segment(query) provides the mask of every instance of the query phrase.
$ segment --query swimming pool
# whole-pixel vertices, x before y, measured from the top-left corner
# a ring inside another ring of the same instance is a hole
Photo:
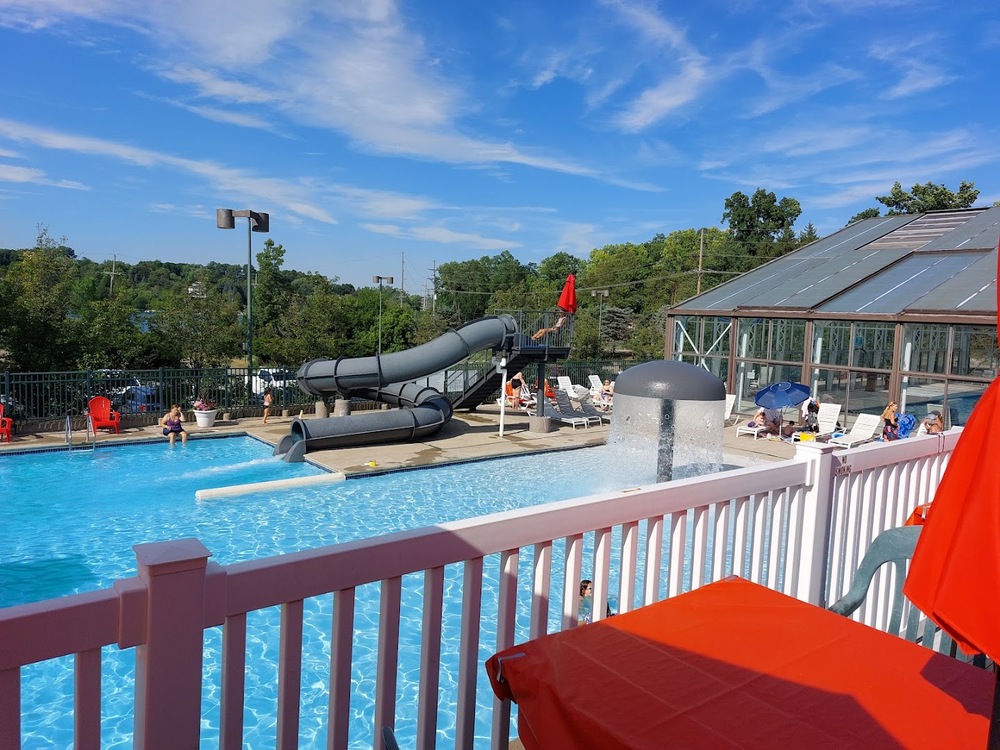
[[[212,551],[214,561],[224,564],[282,553],[652,482],[654,477],[611,477],[601,448],[510,458],[372,477],[326,486],[195,502],[195,489],[317,472],[313,466],[286,464],[270,457],[270,447],[250,438],[190,442],[185,449],[166,450],[163,444],[0,458],[0,481],[18,489],[4,515],[10,519],[0,531],[0,584],[11,568],[19,569],[23,601],[100,588],[135,572],[133,543],[195,535]],[[273,747],[276,699],[273,654],[277,644],[277,609],[248,616],[246,748]],[[72,719],[68,711],[73,662],[65,659],[24,669],[24,696],[35,705],[23,716],[26,747],[70,746]],[[330,596],[306,602],[301,729],[302,748],[325,747],[326,683],[329,668]],[[377,636],[378,587],[358,589],[353,677],[357,708],[350,732],[352,747],[370,747],[375,667]],[[422,576],[404,579],[397,731],[403,740],[415,727],[419,628],[406,628],[406,622],[420,623]],[[454,706],[461,599],[461,571],[446,570],[443,651],[438,728],[445,734],[454,729]],[[211,745],[217,738],[221,630],[206,631],[203,743]],[[104,695],[103,730],[106,747],[131,746],[131,690]],[[134,652],[104,649],[105,691],[130,682]],[[483,612],[483,660],[493,638],[486,627],[495,613]],[[479,699],[489,706],[490,696],[484,675]],[[493,568],[483,586],[495,586],[498,576]],[[523,560],[525,580],[530,580],[530,561]],[[485,723],[476,736],[488,736]]]

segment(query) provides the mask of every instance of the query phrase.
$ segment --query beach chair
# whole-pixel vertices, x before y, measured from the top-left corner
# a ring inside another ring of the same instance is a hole
[[[4,404],[0,402],[0,443],[5,439],[8,443],[12,442],[13,426],[13,419],[4,416]]]
[[[592,375],[588,375],[588,381],[590,384],[590,392],[591,396],[595,401],[599,398],[603,388],[603,382],[599,376],[591,374]]]
[[[574,429],[580,426],[589,427],[590,417],[575,417],[564,414],[554,404],[546,403],[544,415],[561,422],[572,425]],[[537,410],[533,407],[526,410],[529,416],[537,416]]]
[[[602,416],[596,412],[592,415],[575,408],[572,404],[569,394],[562,387],[556,390],[555,398],[558,411],[563,415],[574,418],[583,418],[587,420],[587,427],[591,421],[599,425],[602,421]]]
[[[579,411],[585,415],[593,419],[595,418],[602,421],[606,420],[609,424],[611,421],[611,411],[599,411],[590,401],[581,401]]]
[[[841,404],[833,403],[820,403],[817,416],[818,420],[818,427],[817,436],[832,435],[836,430],[839,417],[842,408]]]
[[[749,424],[736,425],[738,426],[736,431],[737,437],[744,434],[752,435],[755,440],[762,435],[772,434],[771,432],[766,426],[749,426]]]
[[[874,439],[882,421],[880,415],[863,413],[858,415],[850,431],[842,435],[830,438],[829,443],[844,447],[851,447]]]
[[[736,395],[727,393],[725,398],[724,415],[724,425],[728,425],[729,421],[733,419],[733,424],[740,419],[740,415],[737,411],[734,415],[734,408],[736,400]]]
[[[88,413],[95,436],[98,429],[107,429],[111,430],[116,434],[120,434],[120,413],[111,409],[111,403],[109,399],[103,396],[96,396],[91,398],[88,404]]]

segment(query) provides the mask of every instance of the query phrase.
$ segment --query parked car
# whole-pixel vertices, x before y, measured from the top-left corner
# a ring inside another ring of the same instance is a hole
[[[128,388],[133,387],[141,387],[142,383],[137,378],[122,371],[117,370],[99,369],[92,372],[95,388],[99,391],[103,390],[113,401],[123,395]]]
[[[120,394],[116,394],[113,400],[114,408],[122,414],[147,413],[159,413],[164,410],[161,404],[157,386],[150,386],[134,385],[125,387]]]
[[[252,386],[254,394],[258,396],[262,395],[266,387],[270,387],[274,391],[279,391],[287,389],[298,389],[298,380],[294,371],[283,369],[275,369],[273,370],[261,368],[252,380]]]

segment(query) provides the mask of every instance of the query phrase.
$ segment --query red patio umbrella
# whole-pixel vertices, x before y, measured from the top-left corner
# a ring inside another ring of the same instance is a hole
[[[577,303],[575,285],[575,276],[571,272],[567,277],[557,304],[558,307],[568,313],[573,314],[577,311]]]

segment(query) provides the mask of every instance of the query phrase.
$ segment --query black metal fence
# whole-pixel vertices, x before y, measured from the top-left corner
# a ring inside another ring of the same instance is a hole
[[[114,409],[123,414],[162,413],[175,403],[188,410],[199,397],[221,409],[261,406],[264,388],[271,386],[276,408],[315,403],[315,398],[301,391],[294,381],[295,368],[277,368],[252,374],[245,368],[220,368],[161,369],[151,370],[96,370],[37,373],[4,372],[0,378],[0,403],[4,403],[5,415],[18,420],[48,420],[85,414],[91,397],[104,396],[110,399]]]
[[[294,377],[295,368],[262,369],[252,374],[245,368],[206,368],[139,370],[96,370],[37,373],[3,372],[0,376],[0,401],[4,406],[5,414],[20,423],[29,420],[56,420],[85,414],[90,398],[103,395],[111,400],[114,409],[124,414],[163,414],[174,402],[186,410],[192,408],[194,401],[200,398],[223,410],[262,407],[264,387],[271,386],[276,409],[314,405],[315,397],[300,391]],[[567,360],[548,365],[547,375],[553,383],[556,375],[568,375],[574,383],[588,385],[588,374],[614,380],[619,372],[639,362],[625,359]],[[359,403],[358,408],[372,405]]]

